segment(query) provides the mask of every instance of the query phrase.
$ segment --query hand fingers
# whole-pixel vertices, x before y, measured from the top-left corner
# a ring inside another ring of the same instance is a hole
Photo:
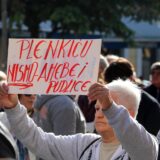
[[[89,101],[99,100],[104,98],[104,95],[107,99],[108,92],[107,94],[105,90],[98,90],[92,93],[93,94],[88,94],[88,97]]]
[[[99,99],[104,98],[104,96],[108,96],[109,90],[103,85],[96,83],[94,84],[89,88],[88,97],[89,101],[93,101]]]
[[[1,81],[3,82],[0,82],[0,95],[2,96],[8,94],[8,86],[6,82],[5,81]]]
[[[98,87],[102,87],[102,85],[98,83],[95,83],[91,85],[88,91],[90,92],[91,91],[97,88]]]
[[[8,93],[8,88],[9,90],[8,85],[5,81],[5,84],[4,82],[2,86],[7,93]]]

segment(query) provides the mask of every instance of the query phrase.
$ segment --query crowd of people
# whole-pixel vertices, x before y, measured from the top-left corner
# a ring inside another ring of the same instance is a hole
[[[0,159],[3,158],[22,160],[33,160],[37,159],[50,160],[54,159],[59,160],[156,160],[160,160],[159,150],[160,136],[160,62],[155,62],[151,67],[150,78],[150,86],[144,86],[141,81],[136,75],[134,65],[126,58],[113,55],[100,56],[99,70],[97,82],[91,85],[87,95],[72,96],[64,95],[51,95],[17,94],[8,94],[7,76],[4,71],[0,71],[0,155]]]

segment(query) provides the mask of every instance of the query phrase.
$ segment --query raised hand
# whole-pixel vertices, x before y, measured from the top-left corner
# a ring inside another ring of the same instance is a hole
[[[7,109],[12,108],[14,108],[18,103],[18,98],[17,94],[8,94],[8,85],[6,81],[1,81],[0,84],[0,105],[1,109],[3,107]]]
[[[88,97],[89,101],[91,101],[98,100],[102,107],[102,109],[106,110],[107,109],[112,105],[113,101],[109,92],[109,89],[104,85],[97,83],[94,84],[90,86],[92,87],[89,88]]]

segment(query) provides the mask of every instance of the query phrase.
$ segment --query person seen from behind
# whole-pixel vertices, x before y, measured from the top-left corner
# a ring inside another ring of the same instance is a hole
[[[146,129],[147,131],[156,136],[160,128],[160,123],[156,123],[160,121],[160,106],[156,99],[141,89],[141,100],[139,106],[138,114],[136,118],[139,123],[143,125]],[[124,80],[128,80],[127,79],[135,83],[138,81],[136,81],[135,70],[133,64],[128,60],[125,58],[119,58],[119,59],[111,64],[110,65],[105,71],[104,73],[105,81],[108,83],[112,82],[112,81],[120,78]],[[137,86],[139,85],[138,83]]]

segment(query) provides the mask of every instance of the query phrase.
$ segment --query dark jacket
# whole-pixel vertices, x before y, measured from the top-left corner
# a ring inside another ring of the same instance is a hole
[[[96,109],[95,111],[95,105],[96,101],[94,101],[90,103],[89,104],[88,97],[85,95],[80,95],[78,99],[78,104],[80,108],[83,113],[86,120],[86,122],[93,122],[95,117],[95,113]]]
[[[143,89],[148,93],[153,96],[153,97],[159,101],[160,104],[160,99],[158,100],[158,99],[157,92],[158,89],[152,84],[148,86]]]
[[[142,124],[146,129],[148,132],[156,136],[160,128],[160,105],[155,98],[150,95],[144,91],[142,91],[141,96],[141,101],[139,107],[137,118],[138,122]]]

